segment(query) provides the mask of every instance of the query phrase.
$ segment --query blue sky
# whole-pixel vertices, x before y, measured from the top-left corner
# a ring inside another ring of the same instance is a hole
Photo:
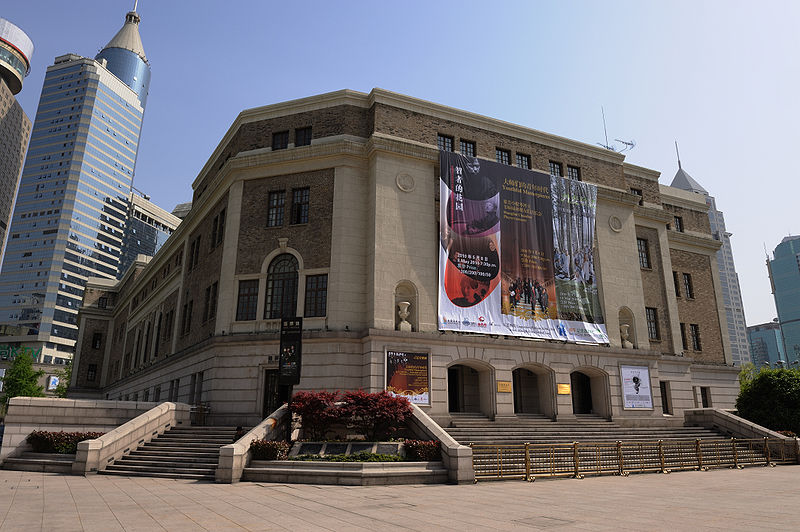
[[[472,1],[336,2],[311,0],[307,2],[140,0],[142,42],[152,66],[152,79],[134,184],[166,209],[191,198],[190,185],[240,110],[344,88],[367,92],[376,86],[593,144],[603,141],[602,105],[610,139],[636,140],[626,161],[662,172],[661,184],[669,184],[677,169],[674,141],[679,143],[683,167],[714,196],[725,214],[741,284],[748,325],[769,321],[776,315],[765,266],[765,246],[770,252],[785,235],[800,232],[794,210],[800,190],[792,170],[800,114],[797,95],[800,3],[788,1],[511,1]],[[3,3],[0,14],[26,31],[36,46],[31,74],[18,98],[29,116],[34,117],[44,75],[55,56],[70,52],[93,57],[120,28],[133,0],[35,0]]]

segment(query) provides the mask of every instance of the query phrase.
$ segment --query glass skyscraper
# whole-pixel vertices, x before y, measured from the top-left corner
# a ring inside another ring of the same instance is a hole
[[[181,219],[167,212],[149,201],[149,196],[143,197],[132,193],[129,204],[129,209],[121,251],[120,268],[117,276],[120,280],[125,274],[138,255],[154,256],[181,222]]]
[[[784,238],[774,250],[772,259],[767,260],[768,270],[782,335],[783,349],[786,358],[785,363],[791,364],[796,361],[800,360],[800,236],[789,236]]]
[[[150,73],[138,30],[139,14],[133,11],[127,13],[123,27],[94,59],[69,54],[58,57],[47,70],[9,232],[9,239],[0,277],[0,324],[7,324],[6,331],[18,331],[16,335],[0,337],[0,349],[26,348],[41,362],[63,362],[71,357],[77,337],[77,313],[88,277],[117,277]]]

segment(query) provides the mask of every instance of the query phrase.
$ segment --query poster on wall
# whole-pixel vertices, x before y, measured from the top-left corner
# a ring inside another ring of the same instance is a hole
[[[646,366],[620,366],[620,371],[621,375],[624,400],[624,408],[631,409],[653,409],[652,397],[649,374],[649,368]]]
[[[430,405],[429,391],[430,386],[429,367],[429,353],[414,353],[386,350],[386,391],[393,396],[401,396],[407,398],[412,404]]]
[[[446,330],[608,344],[608,338],[599,302],[594,265],[594,242],[597,189],[594,185],[449,152],[441,151],[440,157],[439,330]]]
[[[46,390],[49,391],[53,391],[58,387],[60,380],[59,376],[52,375],[47,377],[47,381]]]

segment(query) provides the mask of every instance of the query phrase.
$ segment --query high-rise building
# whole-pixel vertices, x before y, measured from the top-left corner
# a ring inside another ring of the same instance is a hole
[[[11,225],[9,241],[0,277],[0,323],[21,327],[36,334],[3,337],[2,344],[11,347],[30,347],[39,360],[62,361],[71,357],[77,335],[77,312],[88,277],[115,278],[117,274],[151,69],[143,49],[138,27],[140,19],[136,11],[126,14],[124,26],[94,59],[72,54],[59,56],[47,70]]]
[[[783,347],[783,343],[780,326],[776,319],[775,321],[753,326],[747,327],[747,331],[751,357],[752,362],[758,367],[768,364],[774,367],[779,367],[786,360]]]
[[[23,160],[28,142],[31,126],[30,120],[24,112],[14,96],[22,90],[23,80],[30,70],[30,62],[33,52],[33,44],[26,34],[19,28],[7,20],[0,18],[0,259],[3,253],[15,195],[18,187]]]
[[[149,196],[141,196],[134,193],[130,199],[128,216],[124,233],[119,271],[117,277],[121,279],[139,254],[153,257],[180,223],[181,219],[168,212],[149,201]]]
[[[738,276],[735,267],[730,239],[732,234],[726,231],[725,222],[723,212],[717,209],[715,198],[709,194],[706,190],[683,169],[678,158],[678,170],[671,184],[672,187],[690,191],[703,196],[708,207],[708,214],[713,238],[723,243],[717,254],[717,263],[726,316],[727,326],[733,364],[740,365],[750,361],[750,355],[743,304]],[[683,220],[676,216],[673,223],[679,231],[683,231]]]
[[[774,250],[772,259],[767,258],[767,266],[778,316],[786,362],[790,364],[795,361],[800,360],[800,236],[789,236],[784,238]]]

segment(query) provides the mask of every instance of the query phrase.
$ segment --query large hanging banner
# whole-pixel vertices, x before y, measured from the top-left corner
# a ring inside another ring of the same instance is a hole
[[[609,343],[599,302],[594,267],[594,237],[597,190],[594,185],[443,151],[440,155],[440,169],[439,329],[448,330],[597,343]]]

